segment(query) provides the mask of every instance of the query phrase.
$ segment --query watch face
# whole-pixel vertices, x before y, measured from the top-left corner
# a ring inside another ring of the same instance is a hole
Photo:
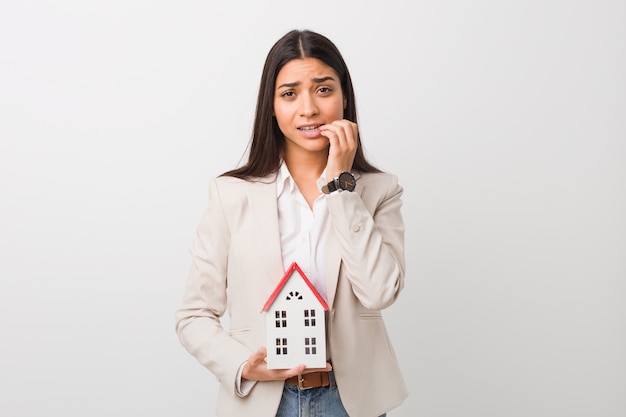
[[[351,191],[355,190],[356,182],[354,176],[350,173],[346,172],[342,172],[338,178],[339,186],[342,190]]]

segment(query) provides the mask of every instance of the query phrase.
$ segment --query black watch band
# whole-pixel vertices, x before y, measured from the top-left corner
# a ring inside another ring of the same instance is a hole
[[[327,194],[337,191],[348,191],[352,192],[356,187],[356,180],[353,174],[349,172],[343,172],[337,177],[336,177],[326,185],[327,186],[322,187],[322,191]]]

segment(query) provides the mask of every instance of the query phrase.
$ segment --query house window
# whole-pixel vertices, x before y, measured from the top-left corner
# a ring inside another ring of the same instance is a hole
[[[287,338],[276,338],[276,355],[285,355],[288,353],[287,348]]]
[[[276,310],[275,313],[275,325],[277,328],[282,327],[287,327],[287,322],[286,318],[288,313],[284,310]]]
[[[305,327],[312,327],[316,326],[315,310],[304,310],[304,323]]]
[[[298,292],[296,291],[292,291],[286,296],[286,300],[291,300],[292,298],[296,299],[301,300],[303,299],[302,295]]]
[[[316,343],[316,338],[314,337],[312,338],[305,338],[305,354],[308,355],[315,355],[317,354]]]

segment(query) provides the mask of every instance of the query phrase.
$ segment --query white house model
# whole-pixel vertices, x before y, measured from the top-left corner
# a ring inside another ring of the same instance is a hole
[[[326,366],[326,354],[325,313],[330,308],[296,263],[293,262],[263,307],[263,311],[266,315],[267,355],[266,361],[269,369],[282,369],[304,364],[309,368],[322,368]]]

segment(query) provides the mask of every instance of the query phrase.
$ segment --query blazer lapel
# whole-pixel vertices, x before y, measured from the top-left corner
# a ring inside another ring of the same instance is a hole
[[[333,230],[331,229],[330,234],[327,238],[324,260],[324,274],[329,308],[332,310],[336,293],[341,263],[341,248]],[[354,192],[355,192],[362,196],[364,188],[363,186],[357,186]],[[361,177],[358,175],[357,180]]]
[[[278,220],[276,185],[275,178],[269,177],[253,183],[248,189],[247,195],[249,202],[249,207],[255,220],[255,226],[257,229],[251,239],[254,242],[253,247],[259,257],[267,261],[261,264],[266,265],[267,271],[258,271],[260,276],[266,276],[272,282],[268,282],[269,287],[273,288],[282,277],[285,271],[283,267],[280,234]]]
[[[341,259],[338,242],[333,236],[328,237],[326,243],[324,261],[324,274],[326,287],[327,303],[330,309],[332,311],[334,302],[338,280],[340,264]]]

